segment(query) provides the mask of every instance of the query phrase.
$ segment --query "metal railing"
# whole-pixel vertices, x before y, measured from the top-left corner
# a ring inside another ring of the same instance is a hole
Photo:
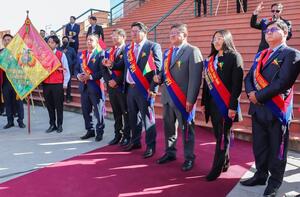
[[[181,1],[177,3],[174,7],[165,14],[150,28],[148,32],[149,33],[153,31],[154,31],[154,40],[156,43],[157,37],[157,27],[167,18],[176,10],[187,0],[181,0]]]
[[[127,14],[136,8],[140,7],[142,4],[146,2],[146,0],[124,0],[113,6],[110,10],[110,25],[113,25],[116,21],[125,16],[125,14]]]

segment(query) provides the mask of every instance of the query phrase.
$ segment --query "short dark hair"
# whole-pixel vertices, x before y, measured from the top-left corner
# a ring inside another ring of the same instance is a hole
[[[288,27],[286,23],[282,20],[274,20],[276,21],[272,21],[268,23],[266,27],[268,28],[270,25],[276,24],[277,27],[286,32],[288,32]]]
[[[13,37],[12,35],[7,33],[8,34],[4,34],[2,38],[3,39],[6,37],[14,38]]]
[[[60,41],[58,37],[59,36],[53,35],[51,37],[50,35],[47,39],[47,42],[50,38],[51,39],[58,45],[60,45]]]
[[[143,32],[146,33],[148,32],[148,28],[147,27],[144,23],[140,22],[133,22],[131,26],[131,28],[136,26],[137,27]]]
[[[44,29],[40,29],[40,32],[45,32],[45,30]]]
[[[279,7],[278,8],[282,10],[283,8],[283,4],[281,3],[274,3],[271,5],[271,9],[275,6]]]
[[[97,18],[94,16],[90,16],[89,19],[96,21],[97,21]]]
[[[70,16],[70,18],[74,18],[72,19],[76,20],[76,17],[74,16]]]
[[[176,23],[172,25],[171,24],[171,29],[175,28],[179,30],[179,32],[183,33],[187,35],[188,34],[187,25],[188,24],[180,23]]]
[[[68,36],[64,36],[63,35],[62,40],[66,38],[67,38],[68,42],[69,41],[69,37]]]

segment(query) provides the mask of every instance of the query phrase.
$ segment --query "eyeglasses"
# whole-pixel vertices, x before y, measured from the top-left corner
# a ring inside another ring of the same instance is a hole
[[[170,34],[168,35],[173,36],[179,35],[184,32],[170,32]]]
[[[282,11],[280,10],[271,10],[272,13],[276,13],[274,12],[279,13]]]
[[[218,42],[219,41],[223,41],[225,39],[222,37],[214,37],[212,41],[212,43]]]
[[[280,29],[276,27],[271,27],[273,28],[269,28],[265,30],[264,31],[265,34],[270,33],[278,32]]]

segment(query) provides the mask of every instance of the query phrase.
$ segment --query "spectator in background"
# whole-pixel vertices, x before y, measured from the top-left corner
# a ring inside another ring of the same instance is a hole
[[[56,35],[56,32],[53,30],[50,31],[50,36],[52,36]]]
[[[69,46],[69,38],[66,36],[65,35],[62,39],[62,46],[58,49],[65,53],[65,54],[67,58],[71,77],[73,74],[74,74],[74,68],[77,62],[77,55],[75,51],[72,47]],[[70,79],[67,86],[66,95],[66,102],[69,103],[72,101],[71,90],[71,78],[70,76]]]
[[[202,2],[203,6],[203,12],[204,16],[206,16],[207,10],[207,2],[208,1],[204,0],[201,2],[202,1],[200,0],[195,0],[195,5],[197,12],[196,11],[196,16],[200,17],[201,15],[201,4]]]
[[[65,36],[68,36],[69,40],[69,46],[73,48],[77,54],[78,51],[79,41],[78,37],[80,32],[80,27],[79,25],[75,23],[76,18],[73,16],[71,16],[70,19],[70,24],[69,22],[66,26],[65,32]]]
[[[263,7],[263,2],[261,2],[257,7],[253,13],[252,18],[251,16],[250,26],[253,28],[261,30],[261,43],[260,41],[258,52],[259,52],[269,47],[268,43],[266,42],[265,37],[264,31],[266,28],[268,23],[272,21],[281,20],[285,22],[287,24],[288,28],[288,33],[287,40],[289,40],[292,36],[292,27],[291,22],[282,18],[281,16],[283,9],[283,5],[280,3],[275,3],[271,5],[271,11],[272,15],[271,18],[264,18],[259,22],[257,21],[258,17],[258,14],[262,11]]]
[[[247,11],[247,0],[236,0],[237,12],[238,13],[240,13],[241,6],[242,6],[242,10],[245,14]]]
[[[40,31],[40,35],[45,41],[46,35],[46,34],[45,30],[41,29]]]
[[[89,21],[89,22],[91,25],[88,29],[88,31],[86,37],[91,34],[95,34],[99,36],[98,37],[104,41],[104,34],[102,26],[96,24],[97,22],[97,18],[94,16],[90,16]]]

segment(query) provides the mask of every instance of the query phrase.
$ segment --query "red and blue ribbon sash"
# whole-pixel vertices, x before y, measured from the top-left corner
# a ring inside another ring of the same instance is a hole
[[[204,66],[204,76],[210,92],[218,108],[225,120],[230,122],[233,120],[232,119],[228,117],[229,104],[230,102],[231,95],[230,93],[220,78],[214,66],[214,56],[211,56],[208,61],[206,60],[205,59]],[[240,111],[239,108],[239,104],[238,107],[237,112]]]
[[[97,91],[100,96],[101,94],[101,98],[104,102],[105,100],[105,90],[103,82],[100,80],[89,80],[85,83],[90,83],[95,90]],[[81,52],[80,60],[81,62],[83,72],[84,72],[88,75],[94,74],[93,73],[93,72],[89,67],[88,65],[87,52],[88,54],[87,50],[85,50]],[[95,53],[96,49],[91,56],[90,59],[90,61],[95,61],[94,57],[100,52],[96,52]]]
[[[109,50],[106,50],[105,53],[105,58],[111,60],[109,61],[114,62],[115,60],[116,47],[115,46],[113,47]],[[118,70],[111,70],[111,75],[112,79],[116,79],[116,78],[121,76],[122,75],[122,71]]]
[[[134,49],[134,43],[132,42],[131,44],[126,46],[125,49],[125,59],[124,57],[126,67],[128,70],[131,76],[141,93],[143,94],[144,98],[148,100],[148,93],[150,89],[150,85],[147,79],[143,76],[142,72],[139,67],[137,63],[133,49]]]
[[[292,118],[293,102],[293,89],[292,89],[286,99],[284,99],[279,95],[275,96],[270,100],[265,103],[265,104],[271,111],[279,120],[283,125],[287,125]],[[254,63],[252,66],[251,70],[253,70],[253,79],[254,85],[257,91],[258,91],[264,88],[269,85],[269,82],[262,76],[261,71],[262,65],[263,67],[262,61],[267,52],[267,49],[266,49],[256,56]]]
[[[172,47],[164,53],[163,66],[162,71],[165,85],[168,92],[173,102],[178,109],[181,113],[184,118],[189,122],[191,122],[195,117],[195,106],[194,106],[192,111],[187,113],[186,108],[186,100],[187,100],[185,95],[176,82],[173,78],[170,72],[170,67],[173,50],[173,47]]]

